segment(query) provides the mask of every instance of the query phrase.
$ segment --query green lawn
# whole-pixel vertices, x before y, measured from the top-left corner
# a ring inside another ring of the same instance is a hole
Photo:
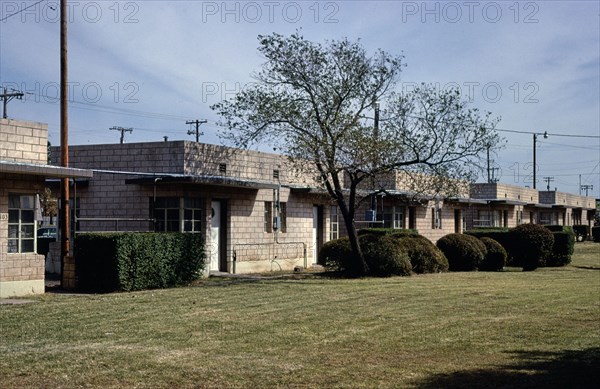
[[[534,272],[452,273],[396,278],[355,280],[312,278],[253,281],[211,279],[200,282],[196,287],[102,295],[47,294],[26,305],[0,305],[0,388],[230,388],[243,387],[318,388],[341,387],[353,388],[532,387],[595,387],[599,383],[600,349],[600,244],[577,243],[573,264],[564,268],[540,269]]]

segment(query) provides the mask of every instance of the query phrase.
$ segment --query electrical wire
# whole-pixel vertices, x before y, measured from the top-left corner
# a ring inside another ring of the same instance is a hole
[[[36,2],[19,10],[12,14],[6,16],[1,19],[0,18],[0,22],[3,22],[11,17],[15,16],[25,11],[26,10],[36,6],[37,5],[48,0],[40,0]]]

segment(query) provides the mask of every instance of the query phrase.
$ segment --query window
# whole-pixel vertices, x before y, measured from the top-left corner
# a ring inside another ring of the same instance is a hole
[[[279,180],[280,176],[280,171],[278,169],[274,169],[273,172],[273,179],[278,180]]]
[[[218,166],[218,170],[220,174],[226,174],[227,170],[227,165],[224,163],[220,163]]]
[[[198,198],[184,198],[183,201],[184,205],[183,210],[184,215],[183,226],[183,231],[186,232],[198,233],[201,232],[201,227],[203,203],[202,199]]]
[[[331,206],[330,211],[330,240],[335,240],[339,238],[339,211],[337,206]]]
[[[404,227],[404,211],[403,207],[395,207],[394,211],[394,215],[393,228],[398,229],[403,229]]]
[[[280,225],[280,232],[285,233],[287,232],[287,206],[285,202],[281,202],[279,203],[280,207],[279,211]]]
[[[477,212],[478,215],[476,220],[474,220],[474,227],[499,227],[500,215],[499,211],[479,210]]]
[[[202,231],[202,218],[203,200],[199,198],[160,197],[156,199],[154,206],[155,232],[189,232],[198,233]],[[153,200],[151,199],[151,205]]]
[[[517,211],[516,215],[517,217],[517,225],[523,224],[523,211]]]
[[[273,222],[272,202],[268,201],[267,201],[265,202],[264,203],[264,232],[267,233],[272,233],[273,231],[273,226],[272,222]]]
[[[9,195],[8,218],[8,253],[32,253],[36,251],[35,205],[35,196],[31,195]]]
[[[432,208],[431,222],[432,224],[431,228],[434,229],[442,229],[442,212],[441,208]]]

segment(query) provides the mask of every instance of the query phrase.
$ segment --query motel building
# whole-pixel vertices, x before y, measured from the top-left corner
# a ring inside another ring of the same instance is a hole
[[[59,197],[58,178],[70,177],[71,243],[77,234],[88,232],[140,231],[201,233],[206,243],[206,272],[248,273],[293,269],[298,266],[308,268],[317,263],[317,253],[324,243],[346,235],[342,215],[312,174],[296,170],[286,156],[187,141],[175,141],[69,146],[69,169],[57,167],[59,148],[51,148],[52,161],[47,165],[47,125],[10,120],[2,120],[0,159],[0,297],[44,293],[44,273],[57,273],[61,269],[59,243],[51,244],[46,260],[36,253],[36,229],[39,217],[38,195],[48,186]],[[415,229],[434,243],[444,235],[479,227],[513,227],[521,223],[560,224],[592,224],[596,202],[593,198],[553,191],[547,192],[498,183],[465,185],[461,193],[452,195],[418,196],[407,189],[406,177],[399,172],[378,180],[376,188],[365,188],[362,193],[371,197],[356,212],[356,228],[373,227]]]

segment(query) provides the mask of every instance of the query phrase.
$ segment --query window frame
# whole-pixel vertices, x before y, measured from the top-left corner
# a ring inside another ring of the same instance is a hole
[[[7,240],[7,254],[28,254],[37,253],[37,237],[36,204],[36,196],[33,194],[17,194],[9,193],[8,200]],[[31,207],[24,207],[23,198],[30,198]],[[31,221],[24,221],[23,212],[31,213],[30,217]],[[29,227],[31,236],[23,237],[24,232],[24,227]],[[24,241],[31,243],[31,249],[24,249],[23,246]],[[11,226],[16,233],[16,237],[11,237]],[[15,198],[18,198],[18,204],[15,208]]]

